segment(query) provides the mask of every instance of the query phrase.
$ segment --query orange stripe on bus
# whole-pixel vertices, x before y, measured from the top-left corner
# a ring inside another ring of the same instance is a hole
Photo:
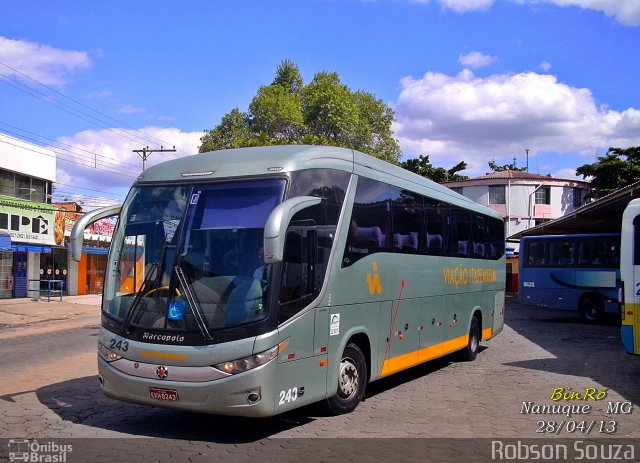
[[[468,343],[468,335],[464,335],[457,338],[395,357],[385,360],[382,367],[381,376],[385,376],[410,367],[447,354],[465,347]]]
[[[491,338],[493,333],[493,331],[491,327],[487,328],[482,331],[482,340],[487,340]]]
[[[139,351],[139,355],[146,357],[158,358],[169,359],[178,359],[185,360],[189,357],[185,354],[171,353],[160,352],[148,351]]]

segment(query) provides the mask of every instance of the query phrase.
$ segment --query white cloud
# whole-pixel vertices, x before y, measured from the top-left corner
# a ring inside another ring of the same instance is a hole
[[[465,13],[473,11],[486,10],[490,8],[494,2],[494,0],[435,0],[440,4],[443,9],[448,9],[458,13]],[[416,3],[428,3],[432,0],[412,0]]]
[[[541,172],[544,176],[546,173],[550,173],[554,178],[565,179],[569,180],[588,181],[590,178],[585,179],[581,176],[576,175],[576,170],[571,168],[567,168],[565,169],[561,169],[554,172]],[[591,161],[585,160],[585,164]]]
[[[443,8],[450,9],[458,13],[463,13],[472,11],[485,10],[491,7],[493,3],[493,0],[437,0]]]
[[[86,98],[93,100],[96,99],[104,99],[111,98],[114,96],[113,92],[106,90],[102,90],[104,91],[100,91],[92,92],[86,95]]]
[[[618,21],[623,24],[636,26],[640,24],[640,0],[516,0],[520,3],[548,3],[562,7],[575,7],[603,12],[607,16],[613,17]]]
[[[80,69],[91,67],[91,60],[86,52],[58,49],[51,46],[23,40],[13,40],[0,35],[0,61],[10,66],[13,70],[4,66],[0,66],[3,74],[24,80],[22,73],[46,85],[61,86],[68,82],[70,75]]]
[[[539,66],[543,71],[548,72],[552,67],[551,63],[547,62],[548,61],[542,61]]]
[[[59,183],[103,191],[128,188],[142,170],[142,161],[138,154],[131,151],[151,144],[153,137],[164,141],[164,147],[175,145],[178,151],[174,153],[152,153],[148,158],[147,167],[172,159],[198,153],[202,132],[184,132],[176,128],[144,127],[138,131],[121,129],[103,130],[86,130],[71,136],[60,137],[57,141],[77,148],[76,153],[73,157],[58,155],[57,174]],[[148,135],[147,141],[141,140],[141,132]],[[80,189],[79,194],[87,194]],[[65,162],[72,159],[75,163]]]
[[[429,72],[419,79],[408,77],[401,80],[401,91],[395,104],[396,116],[395,132],[405,153],[412,155],[429,154],[432,160],[448,167],[463,159],[468,165],[467,173],[473,175],[485,173],[488,159],[518,155],[531,148],[533,154],[544,151],[557,152],[559,156],[590,155],[599,147],[640,145],[640,109],[632,108],[622,111],[615,111],[598,105],[589,89],[571,87],[558,81],[554,76],[534,73],[504,74],[478,78],[468,69],[455,76]]]
[[[145,108],[138,107],[131,105],[126,105],[117,112],[127,114],[141,113],[149,111]]]
[[[608,16],[613,17],[618,21],[623,24],[635,26],[640,25],[640,0],[510,0],[522,4],[535,4],[546,3],[555,5],[561,7],[576,7],[584,9],[593,10],[601,12]],[[494,0],[434,0],[440,4],[443,9],[448,9],[461,14],[470,12],[487,10],[492,7]],[[410,0],[415,3],[429,3],[433,0]]]
[[[486,55],[480,52],[475,51],[463,55],[459,55],[458,62],[464,66],[468,68],[475,69],[488,66],[489,65],[496,61],[496,57],[492,56]]]

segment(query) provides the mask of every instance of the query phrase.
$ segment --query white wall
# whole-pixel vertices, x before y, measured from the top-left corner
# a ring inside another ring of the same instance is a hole
[[[9,136],[4,134],[0,133],[0,164],[2,168],[29,176],[56,182],[56,153],[52,151]]]

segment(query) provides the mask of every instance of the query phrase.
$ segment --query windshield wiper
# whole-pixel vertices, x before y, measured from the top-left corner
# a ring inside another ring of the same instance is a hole
[[[180,266],[176,266],[175,271],[178,281],[184,292],[185,298],[194,317],[196,323],[203,337],[207,341],[212,342],[213,338],[210,334],[207,327],[206,322],[202,313],[200,310],[191,288],[189,285],[183,270]]]
[[[156,280],[157,283],[159,273],[160,263],[150,263],[151,267],[139,290],[136,294],[134,299],[126,315],[121,328],[121,334],[129,334],[129,327],[133,318],[133,316],[152,281]]]

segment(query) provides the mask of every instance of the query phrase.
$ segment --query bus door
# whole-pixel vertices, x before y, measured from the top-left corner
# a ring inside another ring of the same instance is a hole
[[[635,199],[629,203],[623,214],[622,223],[621,250],[621,277],[623,285],[623,291],[621,309],[621,336],[626,351],[635,354],[640,354],[640,199]]]
[[[316,310],[306,310],[318,295],[322,282],[318,283],[316,276],[316,269],[318,261],[317,228],[313,221],[307,220],[291,223],[287,230],[281,273],[279,280],[278,314],[280,346],[283,346],[278,359],[278,371],[276,389],[276,412],[323,398],[325,393],[327,368],[319,366],[319,356],[326,358],[326,342],[324,352],[314,348],[314,340],[316,333]]]

